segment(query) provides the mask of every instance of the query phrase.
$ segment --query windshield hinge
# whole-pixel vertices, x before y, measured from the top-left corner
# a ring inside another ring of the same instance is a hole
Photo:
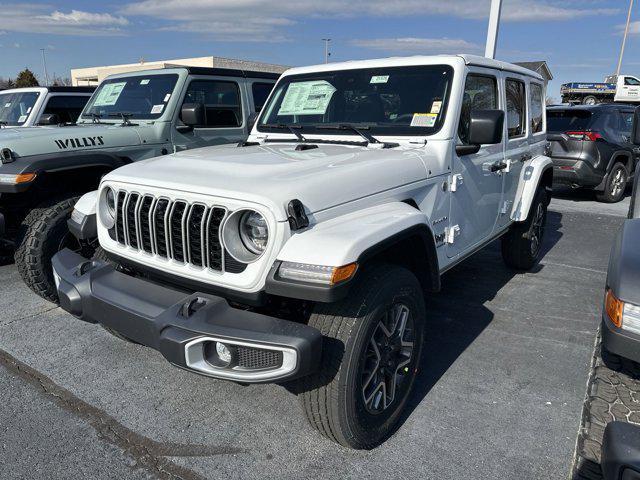
[[[459,236],[461,231],[459,225],[453,225],[453,226],[446,228],[445,231],[446,237],[445,242],[448,244],[452,244],[455,242],[455,238]]]
[[[460,174],[456,174],[454,175],[453,175],[450,182],[449,191],[452,192],[456,192],[459,186],[463,184],[464,182],[464,177]]]

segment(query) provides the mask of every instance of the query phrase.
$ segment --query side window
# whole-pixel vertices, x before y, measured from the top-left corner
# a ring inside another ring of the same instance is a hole
[[[630,138],[632,133],[634,117],[634,112],[620,112],[620,133],[626,137]]]
[[[461,141],[466,145],[469,141],[469,129],[471,112],[478,110],[498,109],[497,80],[493,77],[469,74],[466,81],[458,133]]]
[[[90,97],[86,96],[70,96],[59,95],[50,97],[42,114],[56,114],[62,123],[72,123],[76,121],[85,105]]]
[[[185,96],[184,103],[202,103],[205,107],[205,123],[202,125],[197,125],[194,127],[207,128],[221,128],[238,127],[242,125],[242,112],[239,88],[237,82],[210,80],[195,80],[190,83]]]
[[[640,81],[634,78],[630,77],[625,77],[624,84],[628,86],[636,86],[640,85]]]
[[[531,132],[534,134],[539,133],[543,131],[543,112],[544,106],[543,89],[542,85],[534,83],[530,83],[531,126]]]
[[[514,138],[524,136],[526,127],[526,109],[525,84],[521,81],[513,79],[506,79],[507,120],[508,138]]]
[[[269,95],[275,84],[273,83],[252,83],[252,93],[254,101],[255,108],[255,112],[260,112],[266,102]]]

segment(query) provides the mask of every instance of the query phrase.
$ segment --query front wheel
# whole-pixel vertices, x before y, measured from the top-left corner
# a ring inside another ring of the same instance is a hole
[[[412,389],[417,373],[423,342],[425,318],[424,298],[419,282],[411,272],[403,268],[389,265],[381,265],[364,272],[348,298],[335,304],[317,306],[308,324],[319,329],[324,336],[322,364],[318,373],[307,378],[301,398],[306,415],[311,425],[326,437],[344,446],[359,449],[374,448],[393,433]]]
[[[501,251],[504,261],[508,266],[518,270],[530,270],[536,263],[541,253],[547,214],[547,193],[543,188],[539,188],[530,209],[528,218],[523,222],[513,224],[508,232],[502,237],[501,244]]]
[[[582,103],[585,105],[596,105],[600,103],[597,97],[592,95],[585,96]]]
[[[15,254],[15,261],[21,277],[28,287],[43,298],[57,304],[58,298],[51,263],[52,257],[63,248],[69,248],[82,254],[82,247],[69,231],[66,223],[79,197],[72,197],[61,200],[56,200],[43,204],[29,212],[20,227]]]

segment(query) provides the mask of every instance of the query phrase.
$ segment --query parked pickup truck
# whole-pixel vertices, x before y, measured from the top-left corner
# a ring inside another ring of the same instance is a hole
[[[566,83],[561,86],[561,95],[563,103],[578,103],[588,105],[595,105],[601,103],[621,102],[625,103],[634,102],[640,102],[640,79],[632,76],[625,75],[615,76],[615,75],[606,78],[604,83]]]
[[[107,260],[88,260],[65,248],[52,259],[61,307],[86,322],[98,323],[117,336],[157,349],[173,364],[205,376],[244,383],[285,382],[298,394],[310,424],[330,440],[352,448],[373,448],[388,438],[401,418],[419,371],[431,368],[420,360],[429,317],[425,293],[439,291],[444,272],[500,237],[504,261],[513,269],[530,270],[540,257],[553,171],[551,160],[545,156],[544,79],[528,69],[481,57],[462,55],[381,59],[296,68],[283,73],[246,142],[181,152],[121,167],[102,178],[98,192],[84,195],[70,219],[78,228],[95,228]]]
[[[93,239],[83,239],[80,243],[68,232],[67,221],[79,196],[98,187],[101,177],[115,168],[133,162],[192,148],[240,141],[245,139],[257,114],[280,74],[219,68],[177,67],[126,73],[112,76],[103,81],[85,107],[76,124],[59,128],[43,127],[0,129],[0,242],[4,241],[6,251],[15,248],[15,261],[23,280],[34,292],[51,301],[57,300],[50,263],[52,255],[63,247],[68,246],[86,255],[91,255]]]
[[[36,87],[11,89],[0,91],[0,128],[13,127],[29,127],[37,125],[55,125],[75,122],[95,89],[95,87],[50,86],[52,87]]]

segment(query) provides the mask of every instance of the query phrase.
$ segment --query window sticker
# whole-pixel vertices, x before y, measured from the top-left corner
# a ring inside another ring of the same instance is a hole
[[[381,75],[377,76],[372,76],[370,82],[372,84],[382,84],[387,83],[389,79],[389,75]]]
[[[5,104],[4,107],[5,108],[9,108],[11,106],[11,102],[9,102]]]
[[[18,123],[22,123],[26,121],[27,119],[27,115],[21,115],[18,119]]]
[[[429,113],[435,114],[439,114],[441,110],[442,106],[442,101],[435,101],[432,103],[431,112]]]
[[[116,83],[105,84],[98,94],[96,99],[93,106],[111,106],[115,105],[122,91],[126,85],[126,82],[118,82]]]
[[[329,103],[336,89],[328,82],[324,80],[302,82],[292,83],[288,88],[279,110],[278,116],[285,115],[321,115],[325,114]]]
[[[29,107],[26,112],[28,114],[31,112],[32,108],[33,107]]]
[[[438,115],[431,113],[414,113],[410,126],[413,127],[432,127],[435,125]]]
[[[167,103],[170,98],[171,96],[171,93],[167,93],[164,98],[163,102]]]
[[[164,104],[159,104],[153,106],[150,113],[153,114],[157,114],[162,113],[162,112],[164,108]]]
[[[140,85],[145,85],[149,84],[150,80],[148,79],[144,79],[140,81]]]

